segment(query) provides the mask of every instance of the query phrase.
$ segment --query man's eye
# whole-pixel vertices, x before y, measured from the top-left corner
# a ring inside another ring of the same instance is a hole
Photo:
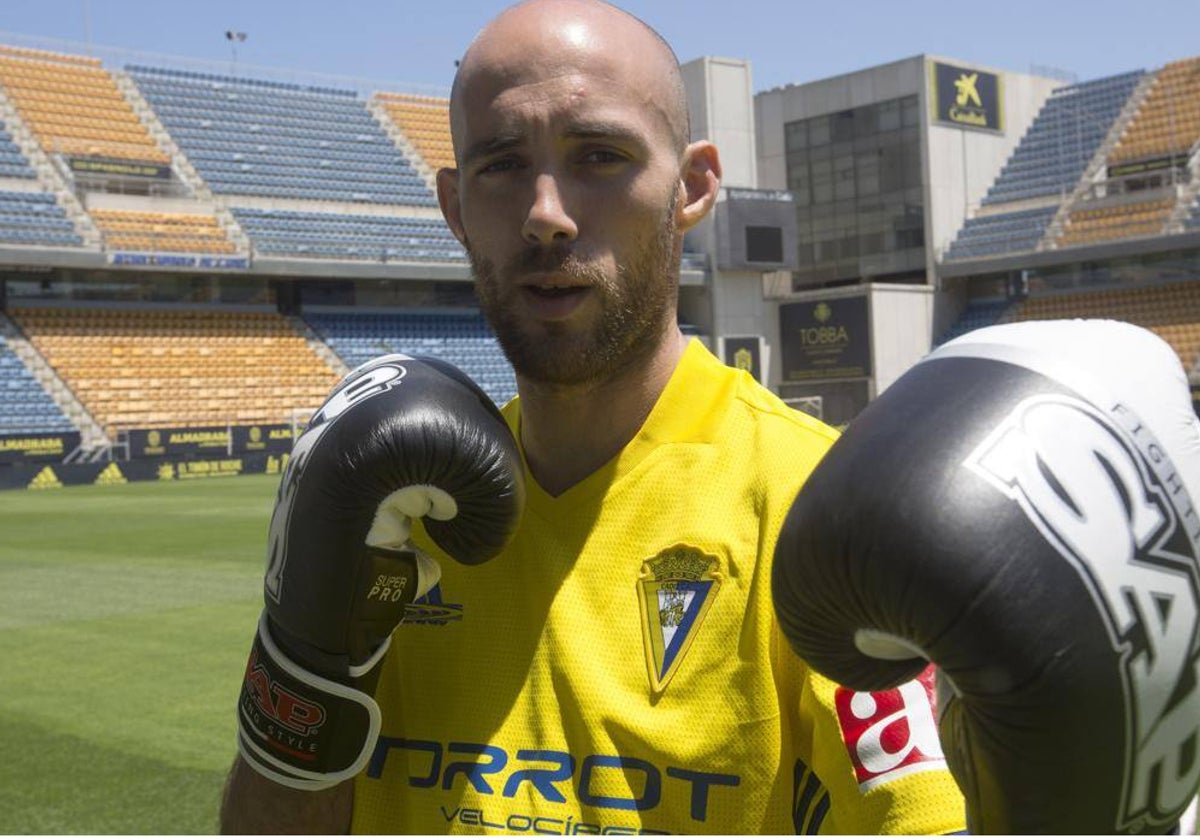
[[[613,164],[622,162],[626,159],[625,156],[615,151],[606,149],[598,149],[587,152],[583,157],[582,162],[589,164]]]
[[[518,167],[518,161],[510,158],[503,158],[483,165],[479,170],[479,174],[487,174],[500,173],[510,171]]]

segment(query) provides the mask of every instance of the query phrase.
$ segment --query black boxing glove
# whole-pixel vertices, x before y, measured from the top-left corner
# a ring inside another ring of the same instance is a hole
[[[780,625],[796,652],[826,676],[857,690],[881,689],[913,677],[931,660],[939,669],[939,732],[948,763],[965,796],[971,833],[1164,833],[1176,824],[1200,784],[1200,572],[1197,562],[1200,533],[1200,431],[1182,369],[1170,347],[1149,332],[1116,321],[1026,322],[978,330],[941,347],[895,382],[854,421],[803,486],[785,522],[773,564],[773,596]]]
[[[313,790],[329,787],[354,776],[366,763],[380,728],[380,712],[372,696],[380,662],[407,605],[430,589],[441,574],[436,562],[409,545],[411,521],[420,517],[428,534],[452,559],[469,565],[483,562],[498,554],[516,528],[525,496],[520,455],[507,425],[486,394],[457,369],[443,362],[395,354],[377,358],[353,371],[338,385],[296,442],[281,481],[270,528],[264,609],[249,659],[239,702],[239,752],[260,774],[292,788]]]

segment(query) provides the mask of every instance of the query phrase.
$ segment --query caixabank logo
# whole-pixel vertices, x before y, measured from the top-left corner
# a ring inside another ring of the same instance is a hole
[[[1000,75],[979,70],[938,62],[930,62],[933,92],[934,121],[951,124],[962,128],[995,131],[1003,131],[1002,80]]]

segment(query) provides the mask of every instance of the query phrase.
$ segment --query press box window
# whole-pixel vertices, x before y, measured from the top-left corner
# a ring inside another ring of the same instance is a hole
[[[746,261],[752,263],[783,263],[783,244],[782,229],[778,227],[748,226],[745,228],[746,250]]]

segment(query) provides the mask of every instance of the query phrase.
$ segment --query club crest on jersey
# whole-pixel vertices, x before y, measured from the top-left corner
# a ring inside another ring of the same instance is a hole
[[[651,688],[656,693],[663,691],[676,672],[712,603],[720,584],[717,558],[685,545],[676,545],[645,561],[638,579],[638,593],[641,607],[644,645]]]

